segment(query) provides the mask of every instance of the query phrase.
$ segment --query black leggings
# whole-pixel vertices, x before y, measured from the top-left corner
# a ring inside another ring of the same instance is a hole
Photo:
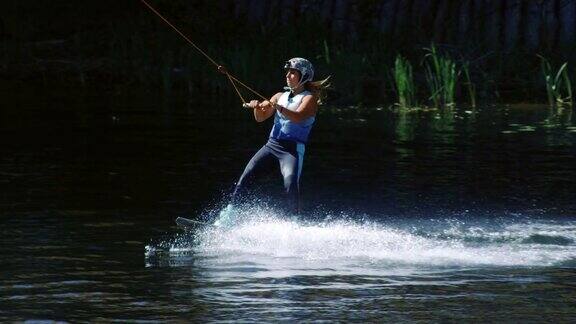
[[[245,192],[259,173],[269,170],[275,160],[279,162],[280,169],[284,182],[284,187],[287,198],[288,208],[290,212],[298,213],[300,208],[299,203],[299,182],[302,166],[304,151],[304,145],[291,141],[271,139],[253,156],[246,166],[242,175],[236,184],[232,197],[232,204]]]

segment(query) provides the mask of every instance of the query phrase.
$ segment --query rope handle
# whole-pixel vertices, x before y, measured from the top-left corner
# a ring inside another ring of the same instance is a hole
[[[274,109],[279,110],[280,114],[281,112],[282,114],[285,108],[284,107],[277,104],[276,102],[270,101],[271,104]],[[252,108],[249,103],[245,102],[243,104],[244,109],[245,108]],[[267,100],[266,98],[265,100]]]

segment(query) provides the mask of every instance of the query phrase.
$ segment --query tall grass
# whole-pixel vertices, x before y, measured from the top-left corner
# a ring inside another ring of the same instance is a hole
[[[545,81],[547,96],[550,107],[556,107],[560,108],[573,105],[572,87],[570,78],[567,70],[568,64],[567,62],[563,63],[557,71],[555,70],[547,59],[539,55],[541,59],[541,65],[542,71]]]
[[[322,56],[317,58],[323,58],[326,64],[329,65],[330,65],[331,61],[330,48],[326,39],[324,39],[322,43],[324,52]]]
[[[395,87],[398,98],[398,102],[397,104],[401,109],[412,108],[417,105],[416,92],[416,88],[414,80],[412,64],[406,59],[399,54],[396,58],[393,73],[395,83]]]
[[[462,67],[462,70],[464,74],[465,80],[465,85],[468,92],[471,107],[475,108],[476,106],[476,87],[474,83],[472,81],[470,76],[469,67],[469,63],[465,62]]]
[[[435,108],[452,107],[455,102],[455,88],[459,73],[456,66],[456,62],[449,57],[443,55],[437,51],[435,44],[425,50],[429,53],[427,53],[424,58],[424,64],[426,80],[430,91],[430,95],[429,100],[431,100]]]

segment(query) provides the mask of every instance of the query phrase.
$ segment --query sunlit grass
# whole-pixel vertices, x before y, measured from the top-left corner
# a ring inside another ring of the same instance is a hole
[[[465,79],[465,84],[464,84],[467,90],[469,97],[471,107],[475,108],[476,106],[476,87],[475,85],[472,81],[470,76],[469,67],[469,63],[465,62],[462,67],[462,69]]]
[[[438,52],[435,45],[430,46],[432,47],[426,49],[427,53],[424,58],[424,65],[426,80],[430,93],[429,99],[436,108],[452,107],[455,103],[455,93],[456,83],[460,72],[457,69],[456,62],[449,57]]]
[[[542,71],[545,81],[547,96],[550,107],[556,107],[560,108],[568,106],[572,107],[573,103],[572,88],[571,81],[568,72],[568,63],[566,62],[562,64],[558,70],[555,70],[547,59],[542,56],[538,56],[541,58],[541,65]]]
[[[417,106],[416,92],[416,88],[414,80],[412,64],[406,59],[399,54],[396,58],[393,72],[395,84],[396,93],[398,97],[398,105],[401,109],[412,108]]]

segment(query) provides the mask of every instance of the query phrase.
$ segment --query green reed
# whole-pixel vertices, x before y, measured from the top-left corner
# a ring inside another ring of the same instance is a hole
[[[396,92],[398,97],[398,101],[397,105],[403,109],[409,108],[413,108],[417,105],[416,94],[416,88],[413,75],[413,69],[411,63],[406,59],[399,54],[396,58],[393,73]]]
[[[469,71],[469,62],[465,62],[462,66],[462,70],[464,74],[465,80],[465,85],[469,95],[470,103],[471,107],[476,107],[476,87],[474,83],[472,82]]]
[[[324,49],[322,57],[327,65],[330,65],[331,61],[330,48],[326,39],[324,39],[322,43],[323,45],[323,49]]]
[[[555,70],[547,59],[539,55],[541,59],[541,65],[542,71],[545,81],[547,96],[550,107],[556,107],[561,108],[565,106],[572,106],[573,104],[572,87],[570,78],[568,72],[568,63],[566,62],[562,64],[558,70]]]
[[[456,62],[450,58],[439,53],[433,44],[431,48],[427,48],[428,53],[424,57],[425,76],[431,94],[429,98],[436,108],[447,107],[453,106],[455,102],[455,89],[459,73],[457,69]]]

